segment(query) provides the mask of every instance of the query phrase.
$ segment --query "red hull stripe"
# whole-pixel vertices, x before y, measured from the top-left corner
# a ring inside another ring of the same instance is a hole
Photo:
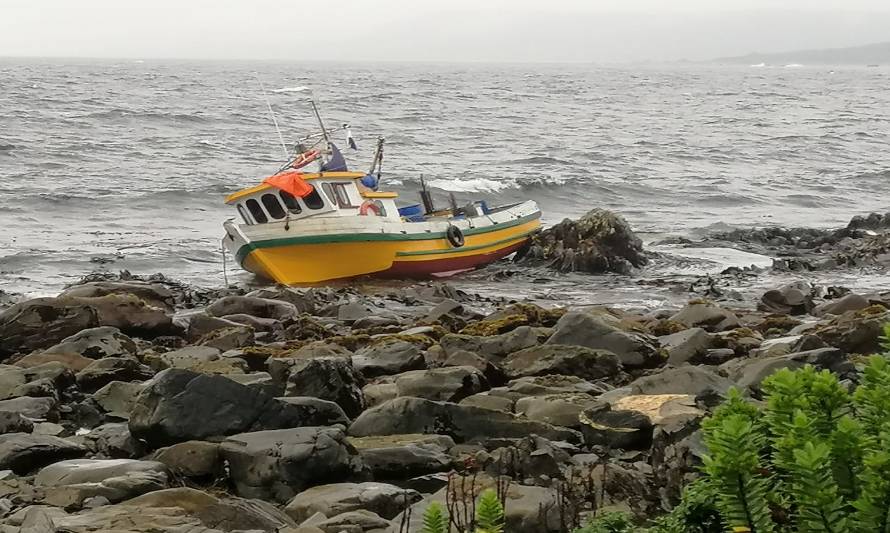
[[[502,258],[514,252],[527,243],[526,239],[515,244],[489,253],[424,261],[395,261],[388,270],[373,274],[377,276],[408,277],[427,277],[433,274],[466,270],[490,263]]]

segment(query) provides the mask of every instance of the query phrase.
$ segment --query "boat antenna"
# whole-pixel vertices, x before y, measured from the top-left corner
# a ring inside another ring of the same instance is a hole
[[[282,134],[269,99],[262,82],[257,73],[254,74],[259,84],[269,112],[279,138],[281,146],[284,152],[286,159],[290,157]]]
[[[308,98],[316,118],[321,129],[321,133],[329,151],[331,151],[332,144],[326,128],[321,117],[312,92],[310,88],[305,86],[301,86],[297,87],[289,87],[273,90],[274,93],[304,93],[308,95]]]

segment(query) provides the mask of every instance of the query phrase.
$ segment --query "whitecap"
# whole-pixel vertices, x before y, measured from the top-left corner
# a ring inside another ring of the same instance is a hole
[[[430,179],[426,181],[428,186],[437,188],[448,191],[459,192],[496,192],[510,187],[510,183],[484,178],[459,178],[457,179]]]

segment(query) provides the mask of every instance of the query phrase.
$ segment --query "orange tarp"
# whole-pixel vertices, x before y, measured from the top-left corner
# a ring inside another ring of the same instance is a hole
[[[265,179],[263,183],[267,184],[287,192],[296,197],[305,197],[312,193],[313,189],[302,177],[302,173],[295,171],[289,171],[274,175]]]

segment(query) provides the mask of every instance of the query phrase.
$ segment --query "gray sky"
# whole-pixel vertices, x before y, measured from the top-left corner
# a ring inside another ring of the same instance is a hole
[[[0,56],[340,60],[452,61],[584,61],[607,62],[701,59],[746,53],[847,46],[890,40],[890,3],[886,0],[545,0],[455,0],[436,2],[417,0],[342,0],[319,2],[292,0],[144,0],[0,0]]]

